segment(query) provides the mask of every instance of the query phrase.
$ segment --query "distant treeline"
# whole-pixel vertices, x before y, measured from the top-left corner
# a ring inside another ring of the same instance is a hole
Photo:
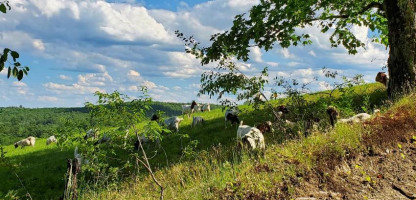
[[[85,129],[89,129],[89,116],[87,108],[83,107],[65,108],[35,108],[13,107],[4,107],[0,109],[0,145],[6,145],[14,143],[18,140],[29,136],[40,137],[47,137],[56,134],[61,119],[68,118],[75,120],[80,123]],[[149,117],[158,110],[163,111],[166,117],[178,115],[182,115],[182,107],[183,103],[176,103],[154,102],[152,104],[152,110],[149,110],[147,114]],[[221,107],[217,105],[211,105],[211,109]]]

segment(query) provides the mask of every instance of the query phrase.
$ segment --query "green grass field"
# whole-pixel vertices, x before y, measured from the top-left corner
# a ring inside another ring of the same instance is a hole
[[[0,185],[0,197],[4,197],[8,193],[13,194],[15,193],[20,195],[27,193],[21,185],[16,175],[17,174],[20,178],[23,184],[34,199],[55,199],[61,195],[64,187],[64,177],[66,169],[66,159],[73,157],[73,152],[66,149],[62,150],[55,144],[46,145],[46,139],[41,139],[37,138],[34,148],[30,146],[27,147],[15,149],[13,145],[5,146],[6,156],[13,165],[13,167],[0,167],[0,175],[2,182]]]

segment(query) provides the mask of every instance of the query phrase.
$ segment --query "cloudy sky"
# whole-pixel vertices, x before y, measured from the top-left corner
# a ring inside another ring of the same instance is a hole
[[[30,74],[18,83],[15,79],[7,79],[5,69],[0,75],[0,106],[51,107],[64,107],[83,106],[86,101],[96,101],[93,95],[95,91],[111,92],[116,90],[131,96],[137,96],[139,86],[144,85],[148,87],[151,97],[158,101],[181,102],[190,102],[193,98],[200,102],[216,102],[205,96],[197,97],[200,75],[213,66],[202,66],[192,56],[185,53],[183,43],[175,37],[174,31],[179,30],[188,35],[193,35],[205,45],[209,45],[210,35],[229,29],[236,14],[247,12],[258,1],[252,0],[126,0],[99,1],[95,0],[10,0],[12,10],[5,14],[0,14],[0,48],[8,47],[20,53],[20,62],[30,67]],[[328,36],[314,27],[308,27],[298,32],[306,32],[312,35],[313,45],[282,49],[277,47],[267,52],[260,49],[252,49],[250,61],[244,64],[247,73],[256,75],[264,66],[269,66],[271,79],[277,75],[294,78],[307,82],[314,76],[322,77],[321,68],[325,66],[351,76],[358,73],[365,75],[365,81],[373,82],[374,76],[386,63],[388,50],[383,46],[368,42],[368,29],[364,27],[352,27],[359,38],[368,45],[366,49],[361,49],[358,55],[351,56],[342,48],[330,48]],[[313,86],[316,90],[325,89],[325,80],[323,79]]]

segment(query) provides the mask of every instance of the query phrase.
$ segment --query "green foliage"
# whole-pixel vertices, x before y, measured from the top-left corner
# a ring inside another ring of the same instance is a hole
[[[369,0],[349,2],[333,0],[328,0],[320,1],[316,0],[306,1],[289,0],[287,1],[262,1],[257,5],[252,7],[248,13],[235,16],[234,22],[230,30],[220,34],[213,35],[211,39],[213,42],[211,46],[207,48],[200,48],[197,44],[190,47],[190,51],[197,51],[202,64],[207,64],[213,61],[220,60],[224,57],[235,56],[239,59],[246,61],[248,60],[249,47],[256,46],[263,48],[267,51],[273,48],[276,41],[281,47],[285,48],[292,45],[296,46],[300,44],[305,45],[312,43],[309,34],[300,34],[295,31],[296,28],[303,28],[307,26],[318,26],[324,33],[330,30],[332,33],[330,38],[331,46],[335,47],[341,45],[345,47],[351,55],[357,53],[357,48],[365,46],[363,42],[357,39],[350,29],[351,25],[368,26],[373,31],[377,31],[380,40],[374,40],[382,43],[387,46],[388,44],[386,39],[388,34],[387,23],[383,6],[383,1],[379,0]]]
[[[0,72],[4,70],[3,69],[7,68],[8,72],[7,73],[7,78],[10,78],[10,76],[16,77],[18,81],[22,80],[24,75],[27,75],[29,71],[29,67],[25,66],[21,66],[21,63],[16,60],[20,57],[18,52],[8,49],[10,48],[4,48],[2,55],[0,52]],[[8,1],[7,0],[0,3],[0,12],[5,13],[8,11],[6,10],[11,10],[11,8]],[[8,62],[8,56],[9,54],[12,58],[12,63],[10,63],[10,60]],[[12,64],[11,65],[7,67],[7,63],[8,63]]]

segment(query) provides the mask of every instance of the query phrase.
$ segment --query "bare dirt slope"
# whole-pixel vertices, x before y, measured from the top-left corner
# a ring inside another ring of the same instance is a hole
[[[328,170],[324,174],[312,173],[308,177],[304,177],[296,188],[296,195],[297,199],[376,199],[384,200],[395,199],[416,199],[416,120],[413,114],[413,107],[403,107],[379,116],[363,126],[368,126],[369,134],[363,136],[363,143],[366,149],[361,153],[343,161],[333,170]]]
[[[382,200],[389,199],[416,199],[416,143],[401,143],[401,148],[389,149],[385,149],[385,151],[371,155],[360,155],[356,158],[345,162],[336,168],[334,172],[327,174],[327,177],[319,178],[316,176],[311,178],[307,181],[301,182],[297,189],[299,200],[306,197],[320,199],[378,199]]]

